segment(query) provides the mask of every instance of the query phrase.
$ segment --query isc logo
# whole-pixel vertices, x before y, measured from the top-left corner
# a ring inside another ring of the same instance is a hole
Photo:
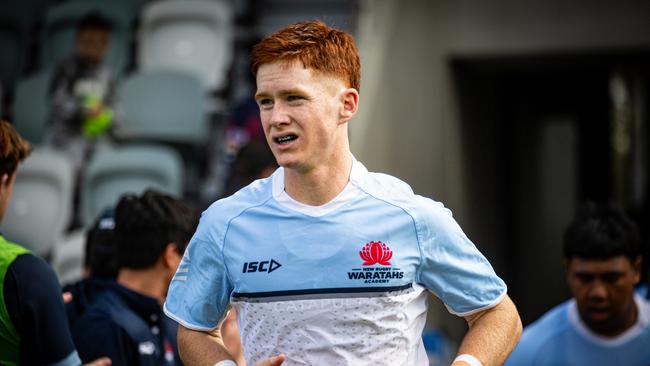
[[[269,261],[264,261],[258,262],[260,261],[248,262],[244,263],[243,268],[243,273],[264,272],[270,273],[277,269],[283,265],[272,259]]]

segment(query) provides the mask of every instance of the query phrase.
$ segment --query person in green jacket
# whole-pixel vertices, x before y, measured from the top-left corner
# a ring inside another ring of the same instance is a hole
[[[28,249],[9,241],[0,232],[0,365],[54,365],[58,366],[77,365],[81,363],[73,342],[66,315],[61,290],[56,275],[50,266],[42,259],[30,253]],[[8,122],[0,121],[0,223],[8,207],[12,196],[18,165],[28,156],[30,149],[29,145]],[[103,358],[92,362],[93,366],[111,365],[110,359]]]

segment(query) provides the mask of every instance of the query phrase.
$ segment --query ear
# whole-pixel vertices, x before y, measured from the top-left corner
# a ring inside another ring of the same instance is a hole
[[[340,123],[345,123],[352,119],[355,115],[357,111],[359,100],[359,94],[357,90],[353,88],[346,88],[341,94],[341,106],[340,113],[339,117]]]
[[[166,267],[176,269],[182,258],[182,254],[178,250],[176,244],[171,242],[167,244],[163,253],[163,263]]]
[[[8,187],[9,181],[10,183],[11,177],[7,174],[5,173],[0,176],[0,195],[4,193],[4,190]]]
[[[642,258],[643,257],[639,256],[632,261],[632,265],[634,272],[634,278],[635,284],[638,284],[641,280],[642,259]]]

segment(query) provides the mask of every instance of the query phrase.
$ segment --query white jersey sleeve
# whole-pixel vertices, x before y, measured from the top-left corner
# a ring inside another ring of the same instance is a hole
[[[447,209],[440,203],[424,197],[418,196],[418,211],[415,215],[416,225],[422,258],[421,264],[417,276],[417,281],[441,299],[451,313],[460,316],[465,316],[497,305],[506,293],[507,288],[503,280],[497,276],[491,265],[465,234],[452,216],[451,211]]]

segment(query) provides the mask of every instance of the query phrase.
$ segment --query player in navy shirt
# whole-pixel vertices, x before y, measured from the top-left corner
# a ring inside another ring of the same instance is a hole
[[[176,325],[162,313],[162,306],[169,283],[181,259],[182,255],[198,221],[198,215],[184,202],[165,194],[150,190],[139,196],[126,195],[121,198],[115,209],[115,237],[118,271],[116,283],[109,285],[106,289],[85,312],[74,326],[74,339],[83,361],[101,356],[109,356],[115,365],[141,366],[148,365],[180,365],[176,344]]]
[[[116,250],[114,235],[114,214],[113,209],[107,209],[100,216],[86,235],[85,257],[84,264],[86,277],[76,282],[65,286],[62,290],[72,298],[65,303],[68,318],[72,328],[76,321],[95,300],[105,290],[114,283],[117,273]]]

